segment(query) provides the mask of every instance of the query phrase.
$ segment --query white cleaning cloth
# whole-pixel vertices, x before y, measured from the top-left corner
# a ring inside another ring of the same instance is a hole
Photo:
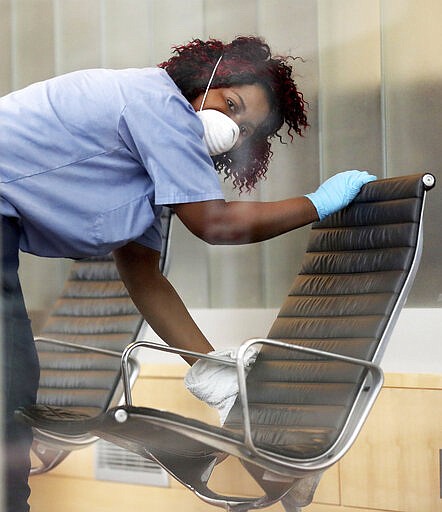
[[[189,369],[185,377],[184,382],[187,389],[195,396],[209,405],[218,409],[221,425],[223,425],[227,416],[237,397],[239,390],[236,367],[211,360],[200,359]],[[258,351],[252,347],[247,351],[244,359],[246,374],[256,359]],[[235,347],[227,350],[210,352],[210,354],[218,356],[223,356],[235,361],[237,350]]]

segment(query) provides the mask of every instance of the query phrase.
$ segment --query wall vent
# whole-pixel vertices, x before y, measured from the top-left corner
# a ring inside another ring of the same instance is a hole
[[[169,476],[165,470],[155,462],[146,459],[136,454],[123,449],[111,443],[101,440],[95,443],[95,476],[97,480],[103,480],[126,483],[165,487],[169,486]]]

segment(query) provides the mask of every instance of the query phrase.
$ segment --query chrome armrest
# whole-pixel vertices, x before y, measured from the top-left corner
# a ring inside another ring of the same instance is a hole
[[[157,343],[144,340],[137,340],[126,347],[121,356],[121,367],[123,378],[125,401],[126,405],[130,406],[133,405],[129,380],[128,362],[131,354],[135,349],[141,348],[145,348],[157,350],[184,356],[192,357],[198,359],[205,359],[232,366],[236,366],[236,362],[232,359],[224,356],[218,356],[211,354],[197,352],[168,346]]]
[[[35,337],[34,340],[36,342],[43,342],[55,345],[63,346],[65,347],[97,353],[110,356],[115,357],[121,358],[123,353],[121,352],[104,349],[99,348],[86,345],[81,345],[61,340],[51,338],[41,337]]]
[[[252,438],[250,417],[247,394],[245,366],[244,368],[245,355],[248,349],[255,344],[263,344],[306,353],[365,367],[371,373],[373,381],[371,387],[365,391],[370,392],[367,402],[367,411],[371,408],[383,384],[383,372],[381,368],[372,362],[335,353],[306,347],[294,344],[290,344],[275,340],[264,338],[253,338],[242,343],[238,350],[236,359],[239,389],[244,426],[244,443],[252,453],[262,456],[262,454],[255,446]]]
[[[132,405],[131,391],[128,382],[128,359],[133,350],[140,348],[148,348],[176,354],[183,356],[188,356],[200,359],[212,360],[216,362],[232,366],[236,366],[244,427],[244,443],[251,453],[267,458],[255,445],[252,438],[251,425],[247,393],[245,356],[248,350],[255,344],[269,345],[285,349],[306,353],[363,367],[367,369],[373,378],[369,388],[363,390],[367,393],[367,413],[373,404],[383,384],[383,373],[381,368],[372,362],[335,353],[265,338],[254,338],[245,341],[239,347],[235,359],[181,349],[143,340],[136,341],[127,346],[123,354],[121,362],[126,405]],[[320,464],[316,469],[321,468]]]
[[[83,351],[117,358],[121,361],[124,351],[123,352],[106,349],[85,345],[81,345],[67,341],[39,336],[34,338],[34,342],[42,342],[54,345],[71,348],[79,351]],[[137,360],[133,358],[128,358],[126,364],[125,374],[122,374],[123,390],[121,390],[121,382],[119,385],[119,391],[115,393],[114,397],[118,396],[118,404],[123,392],[126,394],[126,386],[131,389],[139,373],[139,366]],[[111,403],[112,406],[113,401]]]

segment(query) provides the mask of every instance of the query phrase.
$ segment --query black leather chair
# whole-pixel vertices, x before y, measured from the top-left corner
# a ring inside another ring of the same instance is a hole
[[[422,219],[426,193],[434,184],[434,178],[430,173],[380,180],[365,185],[353,203],[343,210],[314,225],[300,271],[267,337],[245,341],[240,347],[236,361],[240,393],[222,428],[165,411],[132,405],[128,372],[132,350],[143,347],[191,355],[196,354],[143,341],[135,342],[126,348],[123,357],[126,403],[88,419],[64,415],[64,409],[36,407],[20,412],[21,419],[45,431],[79,436],[88,432],[156,461],[178,480],[207,502],[236,512],[265,507],[281,500],[285,510],[293,512],[310,503],[322,472],[338,461],[348,450],[357,436],[382,386],[383,378],[379,365],[387,343],[416,274],[422,247]],[[229,456],[237,457],[263,489],[263,495],[256,498],[220,495],[209,488],[212,469]],[[256,344],[262,348],[247,378],[244,369],[244,357],[248,349]]]
[[[111,255],[72,262],[70,273],[60,296],[51,309],[39,336],[35,338],[40,364],[40,381],[37,404],[48,406],[58,406],[81,417],[93,417],[120,403],[123,393],[120,359],[126,346],[137,339],[142,325],[142,317],[132,302],[125,287],[120,278]],[[82,448],[96,441],[97,437],[87,432],[77,436],[61,436],[41,430],[35,427],[32,450],[41,463],[31,469],[31,474],[43,473],[53,468],[66,458],[72,450]],[[162,217],[163,243],[160,265],[162,271],[167,272],[171,223],[171,211],[165,208]],[[130,386],[134,383],[139,369],[136,360],[132,359],[128,369]]]

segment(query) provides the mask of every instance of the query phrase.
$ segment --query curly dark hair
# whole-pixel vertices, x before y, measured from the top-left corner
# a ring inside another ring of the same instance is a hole
[[[196,38],[187,44],[173,47],[174,54],[169,60],[159,64],[171,77],[190,103],[205,91],[210,76],[218,57],[223,56],[210,88],[220,88],[245,84],[260,84],[266,91],[270,106],[270,115],[261,127],[237,149],[212,157],[216,169],[227,179],[231,179],[235,189],[251,191],[259,180],[265,177],[272,154],[271,147],[271,139],[277,136],[281,142],[283,138],[279,132],[285,121],[288,127],[287,132],[292,141],[294,132],[301,136],[308,125],[306,113],[307,104],[292,77],[293,68],[288,62],[296,59],[292,57],[272,57],[269,46],[263,39],[256,37],[238,37],[226,45],[216,38],[205,41]]]

